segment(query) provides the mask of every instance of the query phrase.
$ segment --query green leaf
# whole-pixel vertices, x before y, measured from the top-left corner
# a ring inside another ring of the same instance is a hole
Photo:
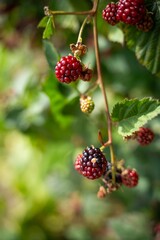
[[[44,27],[45,28],[47,24],[49,17],[50,16],[44,16],[41,20],[38,25],[38,27]]]
[[[45,18],[44,16],[40,22],[39,21],[38,27],[43,27],[45,28],[43,32],[43,39],[48,39],[53,35],[54,29],[55,28],[53,16],[45,16]]]
[[[132,100],[125,99],[121,102],[117,103],[114,107],[112,113],[112,120],[113,122],[117,122],[118,126],[118,133],[123,136],[131,135],[134,132],[144,125],[150,120],[157,116],[160,112],[160,101],[155,99],[149,98],[144,98],[142,99],[130,99]]]
[[[128,47],[134,51],[135,51],[136,56],[140,63],[143,65],[154,74],[155,74],[160,77],[160,33],[159,35],[160,29],[160,0],[154,1],[146,0],[145,4],[148,10],[148,11],[153,13],[153,17],[154,25],[152,29],[148,32],[143,32],[138,30],[135,26],[132,26],[125,24],[118,25],[123,29],[125,40]]]
[[[51,42],[47,40],[43,40],[43,45],[46,58],[51,69],[53,70],[59,58],[59,55],[56,49]]]

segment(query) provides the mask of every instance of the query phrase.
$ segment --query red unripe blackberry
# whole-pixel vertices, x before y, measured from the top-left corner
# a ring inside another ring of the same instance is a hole
[[[109,3],[106,7],[102,12],[102,18],[106,21],[113,26],[114,25],[118,23],[117,16],[116,18],[117,12],[117,4],[115,3]]]
[[[153,141],[154,137],[154,133],[150,130],[152,129],[142,127],[139,129],[140,130],[136,132],[136,139],[139,143],[140,145],[144,146],[149,144]]]
[[[120,0],[117,5],[118,5],[117,14],[117,20],[121,21],[127,24],[134,25],[138,24],[143,18],[146,13],[146,8],[143,0]]]
[[[77,171],[81,174],[82,174],[81,169],[81,168],[82,154],[79,154],[76,159],[74,166]]]
[[[139,178],[139,176],[136,170],[134,169],[125,169],[122,173],[121,175],[122,179],[122,183],[126,186],[130,188],[137,186]]]
[[[92,147],[88,147],[83,151],[82,156],[78,157],[78,161],[76,158],[77,165],[76,163],[76,170],[80,173],[85,177],[92,180],[99,178],[102,176],[106,169],[107,163],[107,161],[101,150],[98,148],[94,148],[94,146],[90,146]]]
[[[146,14],[142,20],[136,25],[138,30],[145,32],[146,32],[150,31],[153,27],[154,23],[152,18],[150,14]]]
[[[86,81],[90,81],[92,77],[93,72],[92,69],[90,69],[86,67],[84,70],[82,70],[80,77],[81,80]]]
[[[76,81],[79,78],[82,71],[82,66],[80,61],[75,57],[71,55],[69,55],[61,58],[60,60],[56,65],[55,70],[55,74],[58,80],[63,83],[68,83]]]

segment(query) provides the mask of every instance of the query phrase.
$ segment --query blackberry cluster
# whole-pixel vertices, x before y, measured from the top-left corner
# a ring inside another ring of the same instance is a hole
[[[81,174],[85,177],[92,180],[99,178],[103,175],[106,169],[107,165],[107,161],[104,155],[100,149],[93,146],[86,148],[81,155],[78,155],[75,162],[75,169]]]
[[[121,162],[116,166],[114,170],[115,174],[115,179],[113,179],[112,172],[112,167],[111,163],[108,162],[106,170],[102,178],[103,184],[104,182],[103,186],[100,186],[97,196],[99,198],[103,198],[108,194],[112,193],[112,192],[117,190],[123,185],[129,188],[132,188],[137,186],[138,184],[139,176],[136,170],[134,169],[129,168],[125,168]]]
[[[75,57],[71,55],[69,55],[61,58],[60,60],[56,65],[55,70],[55,74],[58,80],[63,83],[67,83],[67,84],[75,81],[79,78],[82,72],[82,66],[80,61]]]
[[[110,3],[103,9],[102,14],[102,18],[106,21],[111,25],[115,25],[119,22],[122,22],[126,24],[132,25],[136,25],[138,30],[140,30],[146,32],[152,29],[153,25],[153,21],[152,17],[150,13],[148,13],[144,0],[120,0],[116,3]]]

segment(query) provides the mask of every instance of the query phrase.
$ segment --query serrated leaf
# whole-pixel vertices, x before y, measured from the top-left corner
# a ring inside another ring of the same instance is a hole
[[[128,47],[134,51],[135,51],[136,56],[140,63],[143,65],[154,74],[155,74],[160,77],[160,33],[159,35],[160,29],[160,0],[154,1],[146,0],[145,3],[148,10],[148,11],[153,13],[154,26],[153,27],[149,32],[142,32],[138,30],[135,26],[130,26],[126,24],[119,25],[122,29],[124,33],[125,40]]]
[[[150,120],[157,116],[160,112],[160,101],[155,99],[149,98],[144,98],[142,99],[130,99],[132,100],[125,99],[121,102],[117,103],[114,107],[111,115],[112,119],[112,121],[117,123],[118,127],[118,133],[123,136],[125,136],[130,135],[144,125]]]
[[[47,40],[43,40],[43,44],[45,55],[47,59],[49,65],[52,70],[53,70],[59,58],[59,55],[56,49],[53,44],[49,41]]]

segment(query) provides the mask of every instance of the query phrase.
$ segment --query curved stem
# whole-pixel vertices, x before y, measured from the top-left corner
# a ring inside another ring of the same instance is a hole
[[[77,42],[78,43],[82,43],[82,35],[84,28],[90,17],[90,15],[88,15],[84,20],[81,26],[78,37]]]

